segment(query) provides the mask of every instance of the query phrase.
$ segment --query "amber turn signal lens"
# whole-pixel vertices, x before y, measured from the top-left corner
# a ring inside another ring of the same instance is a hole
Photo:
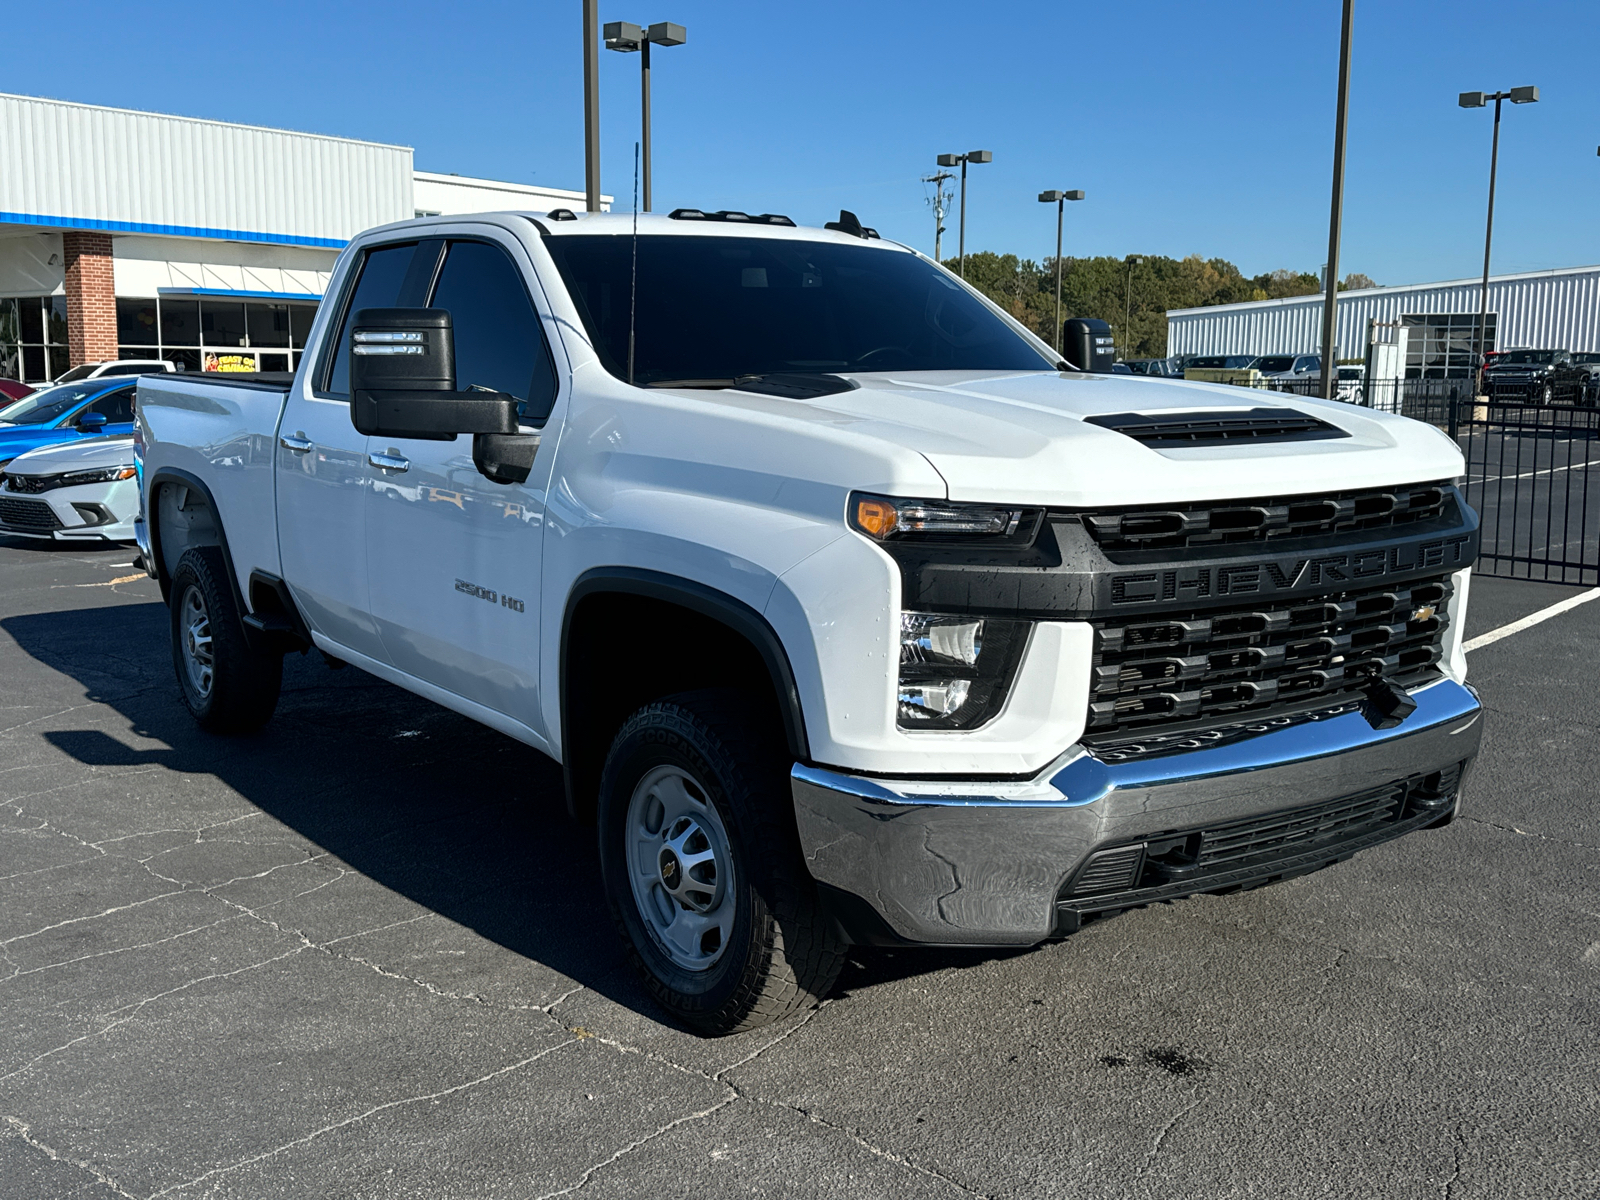
[[[898,512],[895,506],[884,500],[868,498],[858,498],[855,517],[855,525],[864,532],[876,538],[882,539],[887,537],[895,531],[898,523]]]

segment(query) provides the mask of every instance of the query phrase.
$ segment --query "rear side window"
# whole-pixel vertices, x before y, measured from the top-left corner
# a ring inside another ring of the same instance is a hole
[[[416,249],[415,242],[402,245],[378,247],[365,252],[357,281],[343,312],[335,356],[326,379],[326,391],[347,396],[349,390],[349,334],[352,315],[360,309],[397,307],[402,288]]]
[[[492,244],[473,241],[451,242],[429,307],[448,310],[452,319],[457,387],[462,391],[477,386],[512,395],[524,403],[519,407],[526,420],[537,422],[547,418],[555,401],[556,383],[553,365],[535,312],[517,266],[503,250]]]
[[[133,404],[136,390],[132,388],[123,388],[101,397],[88,406],[85,411],[105,415],[108,424],[127,423],[133,421]]]

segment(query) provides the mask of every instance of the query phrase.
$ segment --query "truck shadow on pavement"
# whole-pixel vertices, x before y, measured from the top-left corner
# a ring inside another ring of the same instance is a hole
[[[566,815],[561,770],[553,761],[496,732],[354,669],[331,670],[316,653],[288,656],[283,692],[275,718],[256,736],[221,738],[199,731],[182,704],[173,678],[166,607],[149,602],[5,617],[0,626],[33,659],[80,682],[89,701],[108,706],[129,721],[133,741],[154,740],[156,748],[131,745],[99,727],[45,731],[40,736],[69,759],[96,768],[156,767],[190,776],[208,776],[365,877],[612,1000],[661,1021],[668,1019],[634,980],[607,912],[591,830],[577,825]],[[834,995],[1014,953],[975,951],[896,951],[856,948]]]

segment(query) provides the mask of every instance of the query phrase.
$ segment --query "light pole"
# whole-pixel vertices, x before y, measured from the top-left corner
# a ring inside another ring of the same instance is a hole
[[[1038,196],[1038,201],[1042,203],[1056,202],[1058,209],[1056,254],[1055,259],[1055,312],[1053,345],[1057,353],[1061,354],[1061,304],[1062,282],[1062,230],[1064,214],[1064,205],[1066,201],[1082,201],[1086,194],[1082,189],[1066,191],[1052,190],[1041,192]]]
[[[1465,92],[1458,95],[1458,105],[1463,108],[1482,108],[1490,100],[1494,100],[1494,120],[1486,226],[1485,250],[1476,343],[1475,394],[1481,394],[1483,387],[1483,368],[1486,340],[1487,293],[1489,278],[1499,133],[1502,101],[1509,98],[1514,104],[1530,103],[1539,101],[1539,89],[1533,85],[1490,94],[1482,92]]]
[[[1139,256],[1129,256],[1127,278],[1125,286],[1125,321],[1124,325],[1125,349],[1125,358],[1128,349],[1131,348],[1131,278],[1134,268],[1140,261]]]
[[[647,27],[625,22],[614,22],[604,25],[605,48],[621,52],[641,52],[641,102],[642,124],[641,149],[642,207],[646,213],[652,210],[651,161],[651,45],[672,46],[683,45],[687,39],[684,26],[671,23],[657,23]]]
[[[598,0],[584,0],[583,15],[583,55],[586,206],[588,212],[600,212],[599,113],[598,67]]]
[[[1336,318],[1338,257],[1340,249],[1347,120],[1354,0],[1344,0],[1337,104],[1328,259],[1324,284],[1324,296],[1321,367],[1321,394],[1324,399],[1333,399],[1337,373]]]
[[[961,169],[960,182],[959,263],[958,273],[964,280],[964,248],[967,166],[969,162],[979,164],[992,162],[992,152],[979,150],[960,155],[954,154],[942,154],[937,156],[937,165],[941,167],[953,167],[959,165]]]

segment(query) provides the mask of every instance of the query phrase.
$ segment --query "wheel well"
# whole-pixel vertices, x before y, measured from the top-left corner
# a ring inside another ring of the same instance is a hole
[[[216,546],[226,551],[218,518],[208,496],[201,490],[180,480],[158,480],[155,490],[154,521],[151,534],[158,570],[165,588],[185,550],[197,546]]]
[[[562,747],[568,806],[573,816],[585,822],[593,820],[602,766],[616,732],[631,714],[654,700],[695,689],[733,687],[749,695],[756,714],[782,731],[795,758],[806,756],[796,732],[798,715],[784,712],[794,688],[789,679],[774,679],[773,663],[747,635],[716,616],[657,596],[622,592],[596,592],[579,598],[569,611],[562,644]]]

